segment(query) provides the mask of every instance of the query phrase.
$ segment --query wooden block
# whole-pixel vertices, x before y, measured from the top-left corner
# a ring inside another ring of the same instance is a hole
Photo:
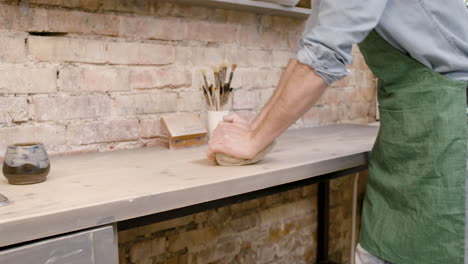
[[[190,147],[199,146],[203,145],[207,143],[208,139],[207,135],[204,135],[206,136],[202,136],[188,139],[170,139],[164,136],[159,136],[158,139],[158,145],[165,147],[169,149],[174,149]]]
[[[207,140],[207,136],[208,132],[204,123],[201,119],[199,115],[194,113],[181,113],[161,118],[162,135],[159,136],[159,144],[170,149],[197,146],[201,145],[206,144]]]

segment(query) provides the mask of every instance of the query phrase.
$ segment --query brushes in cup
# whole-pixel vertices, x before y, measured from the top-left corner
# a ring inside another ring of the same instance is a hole
[[[202,90],[209,109],[211,111],[223,111],[228,104],[230,98],[233,90],[231,86],[232,81],[237,65],[232,63],[231,67],[231,71],[228,76],[228,66],[226,62],[220,66],[213,67],[214,84],[210,84],[207,79],[206,70],[201,71],[203,78]]]

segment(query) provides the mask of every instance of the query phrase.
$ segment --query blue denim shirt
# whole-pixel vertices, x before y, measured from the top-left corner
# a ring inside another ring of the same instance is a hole
[[[435,71],[458,80],[468,81],[468,11],[463,0],[446,0],[442,1],[430,0],[313,0],[312,12],[308,19],[305,30],[299,42],[297,57],[299,61],[310,66],[329,84],[349,74],[345,66],[352,62],[351,48],[353,44],[361,42],[373,28],[389,43]]]

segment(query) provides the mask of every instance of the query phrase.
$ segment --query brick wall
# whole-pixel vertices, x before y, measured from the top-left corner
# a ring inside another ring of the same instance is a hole
[[[0,160],[8,143],[26,141],[43,141],[51,154],[118,150],[153,146],[159,131],[159,117],[178,112],[199,112],[203,117],[206,110],[200,88],[200,70],[226,61],[240,65],[234,80],[235,91],[231,102],[233,110],[251,119],[271,95],[288,60],[294,56],[295,46],[303,27],[304,20],[264,15],[262,31],[258,31],[258,17],[253,13],[179,5],[148,0],[31,0],[27,16],[22,12],[18,0],[0,0]],[[120,233],[120,257],[122,263],[309,263],[315,259],[316,225],[315,187],[309,187],[162,223]],[[353,74],[331,86],[319,102],[295,124],[293,128],[315,126],[333,123],[367,123],[375,120],[375,80],[367,68],[359,51],[354,48],[355,62],[349,67]],[[335,260],[347,263],[349,250],[351,177],[332,181],[332,234],[331,253]]]
[[[314,185],[270,196],[176,219],[119,232],[119,256],[120,264],[214,264],[306,264],[315,263],[317,242],[317,186]],[[352,195],[353,176],[349,176],[334,180],[331,184],[330,215],[330,246],[329,251],[331,260],[340,263],[349,263],[351,239]],[[358,200],[362,201],[366,179],[365,174],[360,177],[360,185]],[[360,207],[357,214],[360,215]]]
[[[264,16],[262,32],[257,31],[258,17],[253,13],[161,3],[157,1],[103,0],[31,0],[30,14],[24,15],[17,0],[0,0],[0,156],[8,143],[22,141],[43,141],[51,153],[83,152],[135,148],[153,145],[159,130],[159,119],[161,115],[184,111],[204,113],[206,109],[200,89],[200,70],[226,61],[240,65],[234,80],[235,89],[231,107],[248,118],[252,118],[272,93],[288,60],[293,57],[297,41],[303,26],[304,20],[280,17]],[[333,85],[319,102],[294,127],[301,127],[343,122],[366,123],[375,119],[374,80],[355,48],[356,62],[350,67],[353,75]]]

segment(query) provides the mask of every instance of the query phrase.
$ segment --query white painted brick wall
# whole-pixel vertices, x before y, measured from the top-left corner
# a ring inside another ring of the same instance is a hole
[[[39,121],[57,121],[75,119],[97,118],[110,116],[111,110],[111,105],[110,98],[104,95],[83,95],[77,96],[59,95],[54,97],[37,96],[33,97],[32,101],[34,112],[33,119]]]
[[[305,20],[267,16],[263,16],[262,33],[257,30],[257,14],[231,10],[214,9],[144,0],[139,1],[117,0],[30,0],[31,6],[29,14],[25,16],[21,13],[20,6],[0,0],[0,138],[0,158],[6,144],[18,141],[45,141],[51,152],[73,152],[104,151],[153,145],[160,128],[159,117],[178,112],[197,112],[205,116],[206,106],[201,90],[201,69],[207,70],[209,82],[213,82],[212,66],[225,62],[236,63],[238,67],[232,85],[235,89],[229,105],[242,116],[250,120],[272,94],[289,59],[293,57]],[[375,113],[375,79],[367,68],[358,50],[354,48],[355,62],[349,68],[354,74],[334,84],[326,91],[324,97],[293,127],[312,126],[340,122],[364,123],[372,120]]]
[[[52,93],[57,91],[56,83],[57,70],[53,68],[44,68],[37,66],[26,67],[13,65],[0,65],[0,94],[24,94],[47,93]]]
[[[130,91],[130,72],[127,68],[95,67],[88,67],[84,68],[80,67],[75,67],[73,68],[68,68],[60,70],[59,75],[59,84],[60,90],[72,92],[94,91],[98,92],[125,91]]]

